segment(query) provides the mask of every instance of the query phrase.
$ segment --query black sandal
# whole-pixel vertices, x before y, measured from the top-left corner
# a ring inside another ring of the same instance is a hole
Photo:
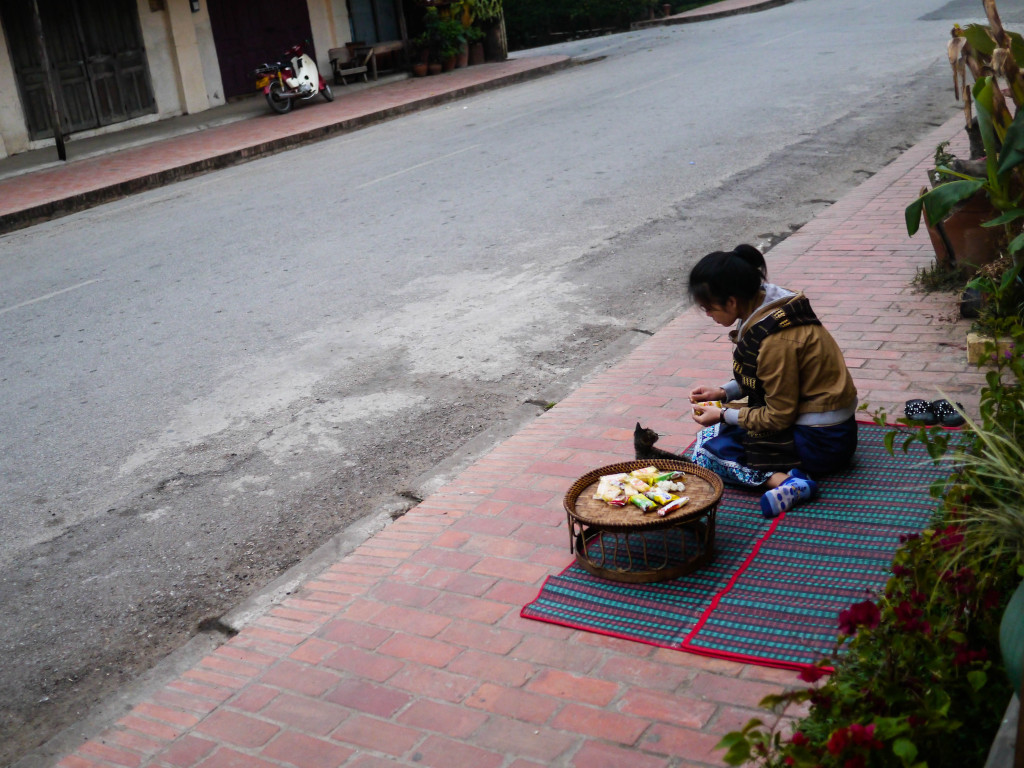
[[[905,402],[904,412],[907,419],[912,421],[921,423],[925,425],[933,425],[937,423],[938,417],[934,411],[930,403],[922,399],[912,399]]]
[[[965,420],[959,411],[963,410],[962,404],[956,402],[956,409],[948,400],[942,399],[934,401],[929,404],[930,409],[939,422],[944,426],[949,427],[958,427],[965,423]]]

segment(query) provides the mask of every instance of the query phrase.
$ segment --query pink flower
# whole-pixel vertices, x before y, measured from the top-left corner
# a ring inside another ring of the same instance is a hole
[[[871,630],[879,625],[881,616],[879,608],[872,601],[864,601],[853,604],[850,608],[840,612],[838,617],[840,632],[845,635],[854,635],[859,627],[865,627]]]

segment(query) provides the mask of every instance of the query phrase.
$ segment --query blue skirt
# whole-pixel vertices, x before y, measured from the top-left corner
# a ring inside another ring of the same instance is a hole
[[[728,424],[716,425],[704,429],[698,434],[692,454],[694,463],[713,471],[729,483],[754,488],[764,484],[774,473],[770,471],[756,470],[745,465],[746,453],[742,438],[744,431],[741,427]],[[857,444],[857,424],[854,416],[845,422],[832,426],[793,426],[793,439],[804,471],[814,479],[833,473],[846,467],[854,455]]]

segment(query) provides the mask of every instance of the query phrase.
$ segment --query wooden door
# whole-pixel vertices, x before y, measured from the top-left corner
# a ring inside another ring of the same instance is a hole
[[[39,0],[39,10],[48,57],[58,84],[63,130],[72,133],[118,122],[152,112],[156,108],[134,0]],[[30,139],[53,137],[45,79],[31,17],[31,4],[15,0],[0,0],[0,15],[9,43]]]
[[[253,93],[255,89],[254,69],[262,63],[280,60],[285,51],[296,44],[302,44],[306,52],[315,60],[307,0],[209,0],[208,8],[218,59],[225,97],[229,98]]]

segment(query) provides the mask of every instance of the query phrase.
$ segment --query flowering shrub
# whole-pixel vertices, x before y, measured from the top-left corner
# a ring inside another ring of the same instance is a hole
[[[928,427],[902,433],[924,444],[935,461],[950,461],[952,472],[932,492],[942,500],[931,525],[919,534],[905,537],[895,555],[889,580],[879,596],[852,605],[838,615],[838,636],[834,654],[799,676],[809,686],[765,698],[761,705],[776,715],[770,724],[756,719],[721,740],[727,764],[740,765],[751,761],[769,768],[955,768],[982,764],[1013,692],[1002,665],[998,642],[999,622],[1007,600],[1024,574],[1024,478],[1020,469],[1024,464],[1024,331],[1019,326],[1011,332],[1012,351],[997,354],[992,346],[986,385],[981,392],[981,424],[970,421],[963,434]],[[810,703],[809,714],[793,724],[783,716],[788,705]]]

